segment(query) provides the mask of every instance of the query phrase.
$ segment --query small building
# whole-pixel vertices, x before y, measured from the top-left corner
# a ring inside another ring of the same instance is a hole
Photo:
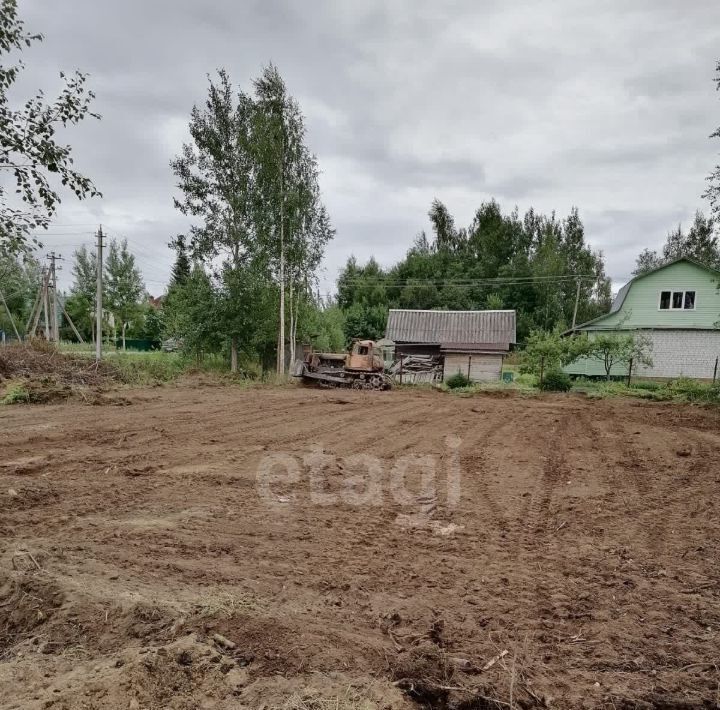
[[[612,334],[640,333],[648,337],[652,344],[652,366],[633,368],[635,374],[652,378],[671,378],[681,376],[702,379],[712,379],[716,361],[720,353],[720,292],[718,288],[720,272],[688,258],[682,257],[634,278],[618,292],[609,313],[576,327],[567,333],[585,333],[590,339],[599,333]],[[604,365],[598,359],[584,358],[564,368],[568,374],[594,377],[606,375]],[[621,363],[612,368],[611,375],[622,376],[627,374],[629,364]]]
[[[474,381],[491,381],[501,379],[503,358],[509,352],[511,344],[516,343],[516,314],[514,310],[460,311],[390,309],[385,337],[395,343],[395,357],[420,356],[432,356],[441,358],[444,380],[460,371]]]

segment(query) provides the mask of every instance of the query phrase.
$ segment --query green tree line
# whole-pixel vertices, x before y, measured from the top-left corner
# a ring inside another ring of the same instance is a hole
[[[429,211],[432,233],[429,238],[424,232],[419,235],[403,260],[384,270],[373,258],[362,266],[351,256],[338,279],[338,304],[345,314],[345,337],[383,337],[389,308],[470,310],[479,309],[513,309],[517,311],[518,339],[523,340],[534,329],[551,330],[561,325],[569,327],[575,317],[578,323],[606,312],[610,304],[610,281],[606,275],[602,254],[591,249],[586,242],[583,223],[576,208],[563,220],[554,214],[544,215],[530,209],[521,217],[516,209],[505,215],[495,200],[481,204],[468,227],[457,228],[454,219],[444,204],[435,199]]]

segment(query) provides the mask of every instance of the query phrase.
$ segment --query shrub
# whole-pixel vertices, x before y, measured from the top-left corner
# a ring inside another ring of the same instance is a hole
[[[716,403],[720,402],[720,388],[716,385],[712,386],[686,377],[681,377],[668,383],[667,388],[675,398],[692,402],[705,402]]]
[[[553,391],[566,392],[570,390],[572,386],[572,383],[569,375],[559,370],[554,370],[546,373],[540,387],[543,391]]]
[[[30,402],[30,394],[24,386],[20,384],[13,384],[7,391],[4,397],[0,400],[0,404],[8,405],[13,404]]]
[[[529,373],[522,373],[514,378],[514,384],[520,387],[525,387],[534,388],[538,386],[538,378],[536,375]]]
[[[461,372],[457,372],[457,373],[449,377],[445,382],[448,388],[452,389],[456,389],[469,386],[471,384],[471,380],[467,376]]]
[[[631,386],[632,390],[633,389],[648,391],[655,391],[660,390],[664,385],[660,382],[649,380],[641,380],[639,381],[632,381]]]

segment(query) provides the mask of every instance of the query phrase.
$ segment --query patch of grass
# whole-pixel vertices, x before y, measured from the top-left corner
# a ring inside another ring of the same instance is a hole
[[[117,353],[107,359],[118,368],[121,377],[126,383],[136,385],[145,385],[171,382],[185,375],[203,373],[215,374],[232,381],[248,381],[260,374],[252,367],[252,363],[240,367],[237,375],[230,375],[228,361],[221,355],[207,355],[201,360],[178,353],[159,352],[135,352]]]
[[[538,387],[539,383],[539,379],[537,375],[529,373],[523,373],[515,376],[513,384],[523,388],[534,388]]]
[[[0,402],[0,404],[5,405],[24,403],[28,403],[32,400],[30,394],[26,388],[20,383],[17,383],[10,386]]]
[[[656,401],[669,401],[695,403],[715,404],[720,405],[720,386],[715,386],[687,378],[679,378],[668,382],[646,381],[631,382],[630,387],[619,381],[589,380],[576,380],[572,387],[574,391],[581,392],[592,398],[601,398],[621,396]]]
[[[155,352],[157,353],[124,353],[115,355],[112,359],[113,364],[118,368],[121,378],[128,383],[141,385],[156,382],[169,382],[183,375],[188,367],[187,363],[180,355],[173,353]]]

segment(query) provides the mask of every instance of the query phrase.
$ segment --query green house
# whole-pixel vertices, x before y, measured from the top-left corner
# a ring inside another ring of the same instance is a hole
[[[619,291],[608,314],[575,327],[574,332],[586,333],[590,339],[600,333],[642,333],[651,340],[653,365],[649,367],[640,367],[634,372],[640,376],[664,378],[683,376],[705,379],[713,377],[716,361],[720,354],[720,272],[690,259],[683,257],[634,278]],[[605,376],[604,365],[597,359],[584,358],[567,367],[565,371],[572,375]],[[614,367],[611,374],[619,376],[627,374],[628,364],[622,363]]]

